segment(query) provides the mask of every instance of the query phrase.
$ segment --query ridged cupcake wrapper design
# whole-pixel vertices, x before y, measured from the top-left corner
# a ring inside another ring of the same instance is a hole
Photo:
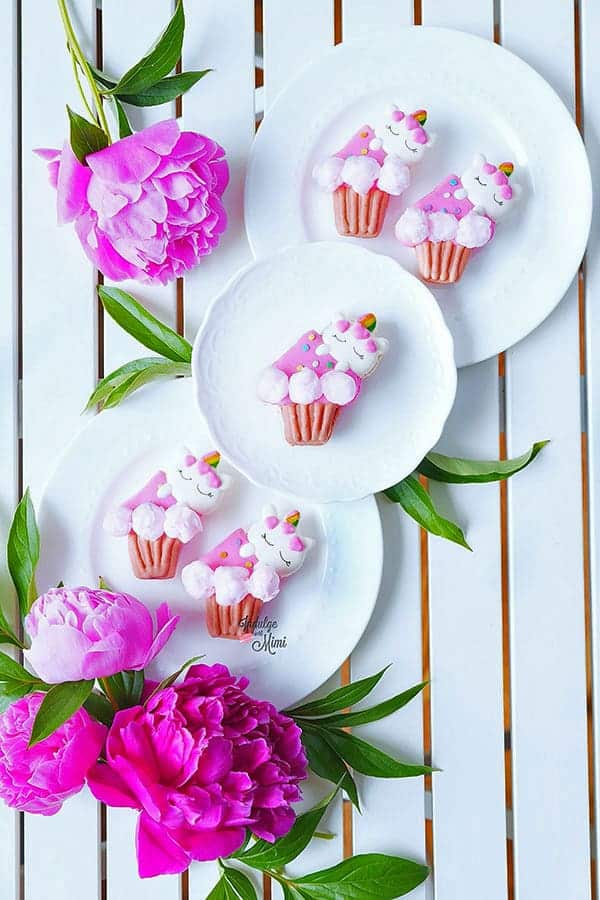
[[[446,284],[455,283],[461,278],[471,254],[471,249],[457,244],[452,241],[445,241],[437,242],[426,241],[416,246],[415,250],[421,276],[426,282],[434,284]]]
[[[286,441],[291,445],[312,445],[317,446],[325,444],[331,437],[340,408],[338,404],[314,402],[310,404],[288,404],[281,407]]]
[[[381,233],[390,195],[377,188],[373,188],[365,195],[359,194],[350,187],[343,185],[335,190],[333,194],[334,211],[336,227],[339,234],[345,236],[352,236],[368,238],[376,237]]]
[[[170,579],[175,577],[180,550],[182,544],[178,539],[172,538],[164,534],[156,540],[151,541],[140,538],[135,532],[131,531],[128,536],[128,546],[130,559],[134,575],[140,579]]]
[[[248,593],[242,600],[235,604],[226,606],[217,604],[214,594],[206,602],[206,620],[208,632],[212,637],[232,639],[239,639],[252,634],[251,628],[247,627],[258,620],[264,602]]]

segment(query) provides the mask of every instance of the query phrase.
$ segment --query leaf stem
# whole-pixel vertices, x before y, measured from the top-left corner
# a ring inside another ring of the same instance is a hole
[[[96,116],[89,103],[82,86],[79,71],[77,59],[69,45],[69,52],[72,64],[74,78],[82,103],[86,111],[92,120],[96,119]]]
[[[66,0],[57,0],[59,10],[65,31],[70,52],[83,71],[90,88],[93,97],[98,119],[100,126],[107,136],[109,144],[111,143],[111,136],[107,120],[104,111],[101,98],[89,64],[81,48],[71,22],[66,4]],[[89,109],[87,102],[85,106]]]
[[[119,705],[110,687],[109,683],[108,678],[98,678],[99,682],[105,694],[109,700],[114,710],[117,711],[119,710]]]

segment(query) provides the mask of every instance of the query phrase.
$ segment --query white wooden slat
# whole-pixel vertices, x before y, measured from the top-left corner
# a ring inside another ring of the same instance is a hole
[[[333,4],[310,0],[301,4],[282,4],[277,0],[263,0],[263,26],[265,113],[268,117],[270,107],[280,92],[303,68],[333,46],[334,36]],[[341,799],[336,799],[323,822],[324,827],[336,835],[332,841],[313,841],[296,862],[288,868],[291,874],[300,874],[324,868],[339,862],[343,857],[343,817]],[[318,779],[313,779],[304,791],[308,804],[324,796],[329,788]],[[272,884],[272,898],[282,897],[280,886]],[[331,690],[339,681],[338,674],[329,686]]]
[[[5,51],[0,60],[0,76],[5,87],[2,95],[0,111],[4,127],[0,148],[0,191],[5,203],[5,213],[0,224],[0,249],[1,267],[5,277],[5,288],[0,329],[0,458],[2,462],[0,492],[0,544],[2,551],[0,558],[0,594],[3,608],[7,615],[14,615],[15,599],[3,555],[13,510],[17,501],[18,477],[17,343],[18,277],[18,147],[17,12],[14,4],[6,4],[0,10],[0,28],[5,38]],[[19,880],[19,817],[15,812],[0,805],[0,846],[4,847],[0,860],[0,882],[4,887],[7,900],[17,900]]]
[[[252,259],[243,227],[243,185],[246,160],[254,132],[254,5],[252,0],[232,0],[227,4],[211,0],[201,4],[186,0],[187,22],[183,56],[184,70],[210,68],[214,69],[183,98],[183,127],[206,135],[218,141],[226,150],[231,176],[224,198],[229,224],[220,246],[184,279],[185,333],[192,341],[208,305],[237,270]],[[215,864],[193,864],[189,873],[189,895],[191,900],[207,896],[218,877]]]
[[[375,700],[392,695],[422,680],[421,633],[421,562],[418,530],[398,508],[383,500],[380,505],[384,538],[384,577],[374,616],[363,638],[351,657],[352,678],[357,679],[377,671],[388,662],[395,663],[376,691]],[[364,814],[353,816],[353,853],[374,852],[389,852],[425,861],[425,799],[423,779],[383,780],[359,779]],[[344,0],[342,30],[344,42],[358,39],[378,30],[390,31],[413,22],[413,2],[390,0],[373,4],[360,0]],[[403,758],[418,761],[423,759],[423,712],[421,700],[417,699],[388,722],[375,723],[359,731],[362,735]],[[431,895],[430,881],[413,892],[415,900]]]
[[[594,744],[596,752],[595,822],[600,822],[600,792],[598,780],[598,748],[600,744],[600,705],[598,693],[600,674],[600,574],[599,544],[600,520],[600,390],[600,224],[597,211],[594,215],[586,259],[585,278],[586,306],[585,310],[587,343],[586,350],[588,454],[592,619],[592,641],[594,694]],[[593,0],[583,0],[581,21],[582,53],[583,120],[587,151],[591,166],[593,183],[598,185],[600,177],[600,149],[598,145],[598,135],[600,131],[600,59],[597,50],[600,39],[600,6]],[[596,859],[598,859],[599,845],[598,829],[596,825],[595,841]]]
[[[125,4],[117,0],[104,0],[102,7],[103,70],[112,75],[120,76],[145,53],[165,26],[173,12],[172,0],[130,0]],[[106,809],[106,863],[108,900],[121,900],[124,896],[131,900],[177,900],[180,894],[180,882],[176,876],[142,881],[138,878],[135,848],[135,816],[128,810]],[[176,287],[174,283],[165,286],[143,285],[129,279],[116,285],[134,296],[163,321],[172,327],[176,326]],[[138,356],[148,355],[148,351],[118,327],[109,316],[104,315],[104,370],[106,375],[117,366]],[[172,103],[163,106],[140,109],[126,108],[135,130],[174,116],[176,106]]]
[[[93,295],[93,274],[71,226],[57,228],[54,191],[47,184],[45,166],[32,152],[33,147],[60,147],[68,131],[64,102],[77,108],[78,102],[56,5],[22,0],[23,243],[23,482],[31,484],[35,497],[39,497],[40,489],[63,446],[81,425],[80,412],[93,385],[95,370],[95,319]],[[99,838],[98,805],[86,791],[69,801],[56,817],[25,816],[25,900],[75,896],[99,897]],[[88,51],[94,34],[95,0],[74,0],[70,4],[78,31],[86,36],[85,45]]]
[[[214,69],[183,97],[183,127],[206,135],[216,140],[225,148],[230,169],[230,181],[223,197],[228,219],[228,227],[218,248],[184,278],[185,333],[189,340],[193,340],[209,303],[221,290],[232,275],[252,259],[243,224],[243,189],[247,157],[254,133],[254,6],[252,0],[232,0],[226,5],[211,0],[202,4],[195,4],[189,14],[182,62],[185,69]]]
[[[574,284],[556,311],[535,333],[507,353],[507,428],[509,453],[519,450],[533,438],[550,437],[553,443],[526,476],[509,482],[509,525],[514,843],[515,898],[522,900],[536,895],[551,900],[588,898],[590,890],[586,712],[584,603],[583,587],[578,324],[577,291]],[[574,105],[574,36],[573,5],[557,0],[537,0],[524,4],[517,0],[503,0],[501,11],[502,43],[532,64],[556,88],[571,110]]]
[[[429,540],[429,611],[430,615],[432,759],[443,771],[432,780],[433,810],[434,879],[436,895],[443,899],[476,897],[485,882],[487,900],[505,900],[507,893],[505,788],[503,702],[501,548],[499,495],[498,485],[442,486],[431,483],[433,501],[466,528],[473,555],[452,543],[434,538]],[[446,425],[439,450],[448,454],[476,458],[495,458],[498,453],[499,412],[497,359],[492,359],[460,372],[456,404]],[[440,0],[422,0],[422,24],[458,28],[492,40],[495,16],[492,0],[472,0],[455,5]]]
[[[103,65],[106,72],[118,77],[145,54],[164,28],[173,12],[173,0],[128,0],[127,4],[119,0],[104,0],[102,5]],[[116,286],[130,293],[159,318],[172,327],[176,327],[176,285],[148,285],[127,279]],[[121,364],[139,356],[146,356],[150,353],[105,315],[104,320],[104,373],[108,373]],[[135,130],[175,116],[175,103],[141,109],[127,106],[126,110]],[[109,108],[111,129],[114,123],[113,110]],[[114,127],[114,137],[118,136],[118,130]]]

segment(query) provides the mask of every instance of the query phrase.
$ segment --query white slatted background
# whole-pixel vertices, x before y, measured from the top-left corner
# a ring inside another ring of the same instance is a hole
[[[481,456],[521,452],[535,438],[552,437],[552,444],[531,470],[508,486],[506,515],[497,486],[433,490],[436,501],[466,525],[474,555],[435,539],[424,540],[394,505],[381,501],[386,550],[384,578],[376,613],[350,664],[352,677],[359,678],[394,660],[377,698],[416,682],[430,669],[430,699],[366,730],[370,737],[415,759],[429,755],[442,770],[431,782],[359,780],[365,813],[358,817],[338,803],[325,824],[336,840],[313,842],[294,871],[326,866],[353,852],[384,850],[434,862],[434,877],[412,896],[442,900],[585,900],[597,896],[590,847],[590,799],[600,799],[587,752],[600,742],[600,702],[592,703],[589,729],[586,714],[586,677],[600,678],[597,520],[600,501],[600,416],[598,224],[595,220],[580,297],[576,284],[550,319],[502,360],[492,360],[461,373],[457,403],[440,446],[444,452]],[[55,4],[23,0],[0,8],[4,114],[0,174],[4,204],[1,247],[6,299],[0,327],[0,457],[3,463],[0,499],[2,539],[22,483],[38,494],[61,448],[82,424],[79,413],[99,371],[108,371],[140,350],[109,321],[99,324],[95,274],[83,258],[71,228],[57,229],[43,165],[29,152],[35,146],[59,146],[65,132],[64,101],[77,103]],[[264,38],[264,101],[266,111],[289,78],[335,42],[413,23],[457,28],[500,41],[538,69],[575,113],[576,81],[581,75],[581,116],[593,169],[600,176],[599,6],[596,0],[314,0],[299,4],[265,0],[258,11]],[[215,68],[183,101],[183,125],[212,135],[227,148],[233,176],[226,198],[232,225],[220,250],[177,287],[134,290],[160,316],[193,338],[210,298],[250,256],[241,221],[244,166],[254,129],[254,0],[188,2],[184,68]],[[95,801],[82,794],[53,819],[16,815],[0,807],[1,900],[203,900],[217,877],[213,865],[195,865],[187,876],[140,883],[135,872],[132,815],[112,810],[103,818]],[[69,0],[91,59],[103,48],[104,68],[117,73],[143,52],[172,12],[172,0],[102,0],[100,16],[94,0]],[[580,420],[580,345],[585,351],[587,441]],[[134,118],[137,127],[167,115],[165,110],[145,110]],[[18,367],[22,370],[22,444],[18,441]],[[585,528],[589,524],[590,592],[587,594]],[[259,895],[278,897],[278,888],[256,881]],[[582,449],[587,447],[590,478],[582,481]],[[576,24],[581,28],[581,61],[576,54]],[[324,791],[316,783],[307,791],[313,799]]]

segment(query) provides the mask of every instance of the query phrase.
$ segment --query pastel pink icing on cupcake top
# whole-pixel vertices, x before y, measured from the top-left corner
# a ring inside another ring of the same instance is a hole
[[[240,548],[248,543],[248,533],[242,528],[238,528],[229,535],[222,541],[206,553],[199,558],[201,562],[209,566],[213,571],[219,567],[226,566],[243,567],[251,571],[259,560],[253,555],[244,558],[240,554]]]
[[[317,348],[324,344],[321,334],[314,330],[310,330],[302,335],[298,341],[274,363],[274,367],[284,373],[288,379],[305,369],[312,371],[320,380],[324,374],[334,371],[336,364],[335,358],[329,353],[317,354]],[[354,372],[346,372],[354,382],[356,389],[354,400],[361,389],[361,379]],[[322,403],[328,402],[326,396],[322,392],[315,400]],[[281,401],[281,405],[287,405],[293,402],[288,395]]]
[[[382,147],[375,149],[370,148],[370,143],[376,138],[375,131],[368,125],[363,125],[338,152],[334,154],[336,157],[344,160],[351,156],[359,157],[364,156],[374,159],[379,165],[383,165],[386,154]]]
[[[151,503],[163,509],[167,509],[176,504],[176,498],[171,494],[164,496],[160,496],[159,489],[167,484],[167,477],[165,472],[161,470],[152,476],[143,488],[122,503],[121,505],[128,509],[132,510],[145,503]]]

